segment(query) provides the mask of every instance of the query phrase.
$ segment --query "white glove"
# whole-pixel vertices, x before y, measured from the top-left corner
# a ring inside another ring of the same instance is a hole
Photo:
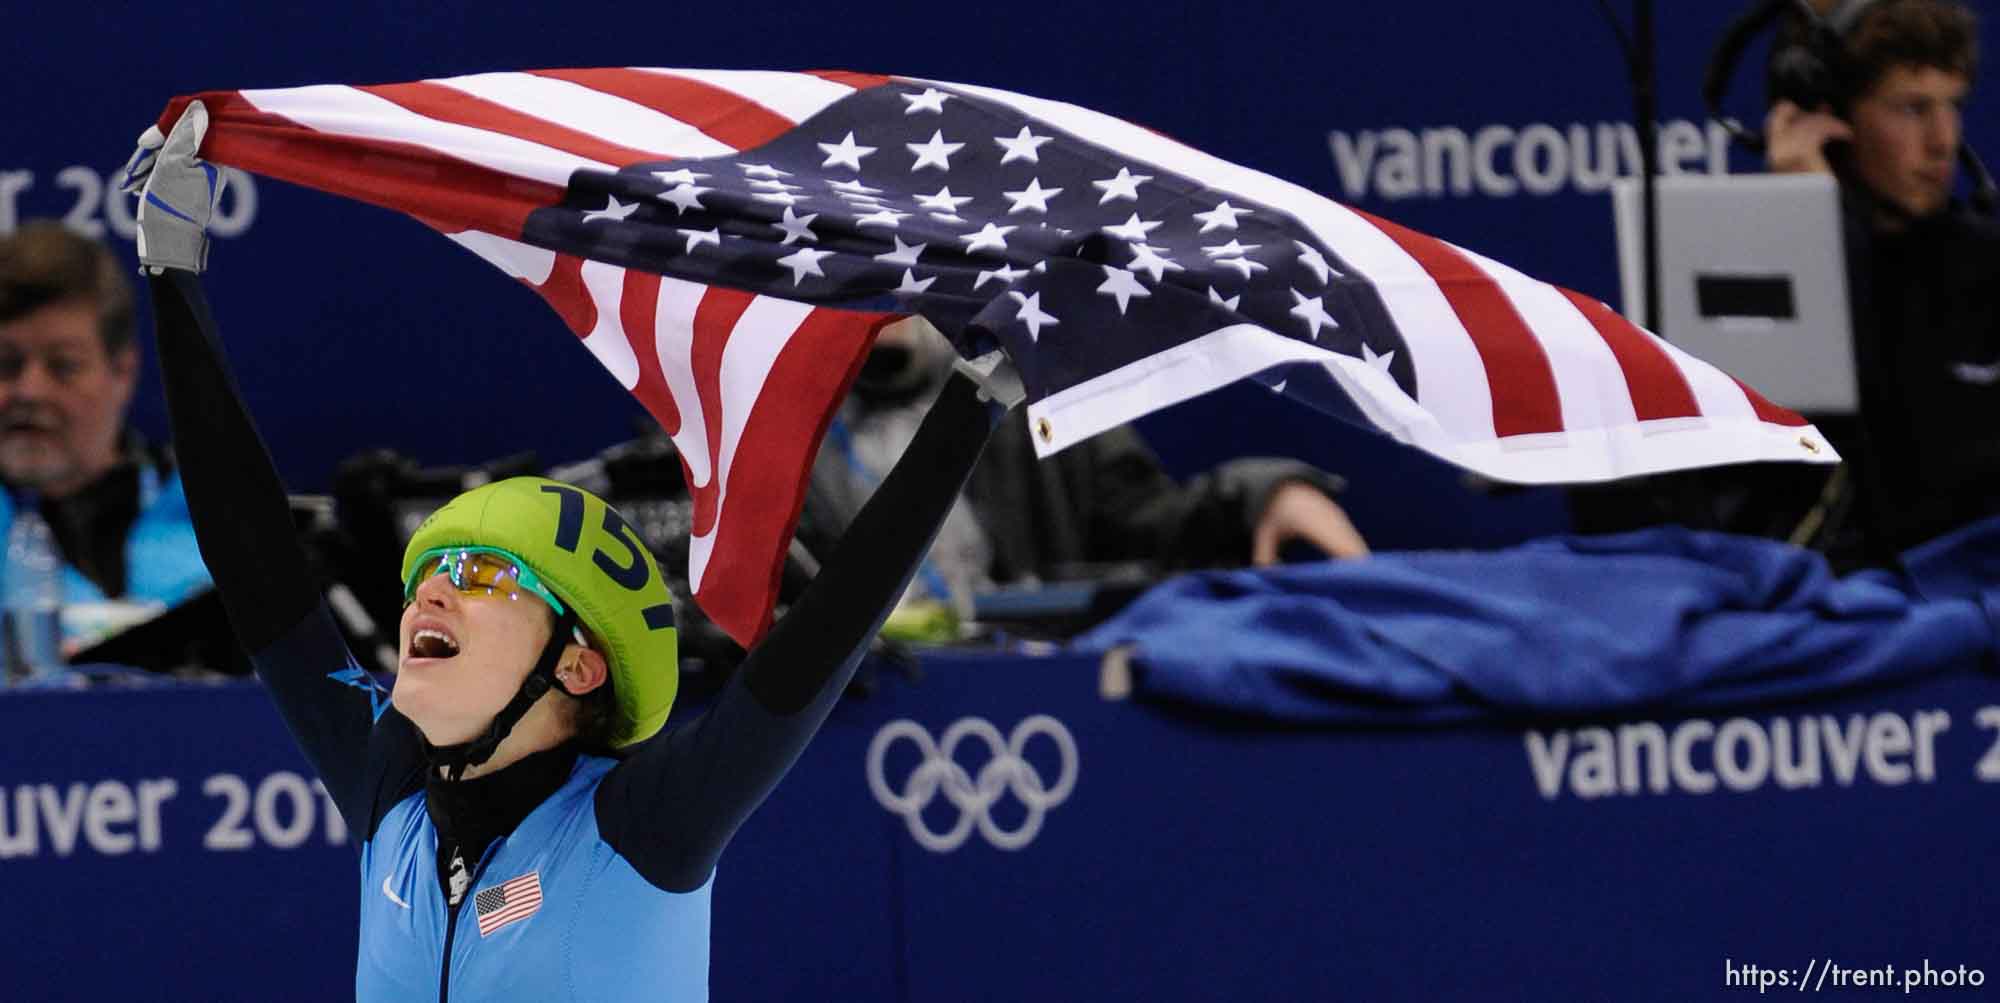
[[[954,354],[953,368],[979,386],[979,399],[996,402],[1001,408],[1010,410],[1026,398],[1026,391],[1018,371],[1003,351],[995,350],[972,360],[967,360]]]
[[[190,102],[170,133],[163,137],[155,125],[140,136],[137,149],[125,167],[120,190],[140,195],[136,216],[138,255],[144,270],[156,275],[169,267],[198,273],[205,269],[209,241],[206,229],[227,183],[224,171],[196,157],[208,123],[208,113],[201,101]]]

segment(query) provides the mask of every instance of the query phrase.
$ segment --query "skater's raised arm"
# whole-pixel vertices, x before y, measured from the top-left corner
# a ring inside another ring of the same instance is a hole
[[[344,816],[364,839],[385,785],[404,788],[416,763],[369,766],[369,744],[387,700],[358,666],[335,627],[292,520],[286,491],[229,370],[199,275],[207,257],[206,223],[220,193],[220,172],[195,158],[207,115],[196,101],[146,164],[138,216],[140,259],[150,287],[161,371],[176,450],[197,540],[237,637]],[[414,735],[407,723],[389,711],[384,738]],[[415,747],[413,737],[387,745]]]
[[[852,676],[869,642],[903,593],[965,483],[1003,409],[986,401],[970,378],[955,374],[925,419],[907,451],[858,515],[808,590],[751,653],[734,679],[702,717],[649,741],[607,778],[597,797],[600,831],[650,881],[668,890],[688,890],[704,883],[726,843],[800,756]]]

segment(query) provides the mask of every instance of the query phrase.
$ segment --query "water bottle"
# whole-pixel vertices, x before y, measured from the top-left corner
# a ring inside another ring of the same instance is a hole
[[[62,676],[67,670],[61,652],[60,604],[62,566],[52,531],[30,498],[22,501],[8,534],[3,580],[0,587],[4,592],[4,638],[5,667],[8,678],[18,681],[43,682]]]

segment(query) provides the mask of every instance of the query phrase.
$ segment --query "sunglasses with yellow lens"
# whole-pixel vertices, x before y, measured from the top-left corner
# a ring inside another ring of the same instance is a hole
[[[517,601],[523,592],[545,601],[560,616],[566,608],[519,557],[498,548],[468,547],[448,547],[427,551],[420,555],[405,586],[405,602],[411,601],[419,584],[432,577],[445,576],[461,594],[476,597],[505,597]]]

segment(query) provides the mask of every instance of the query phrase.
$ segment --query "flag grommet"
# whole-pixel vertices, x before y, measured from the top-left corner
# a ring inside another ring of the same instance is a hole
[[[1048,443],[1052,441],[1053,435],[1053,430],[1052,425],[1046,417],[1037,418],[1036,428],[1037,434],[1044,443]]]

